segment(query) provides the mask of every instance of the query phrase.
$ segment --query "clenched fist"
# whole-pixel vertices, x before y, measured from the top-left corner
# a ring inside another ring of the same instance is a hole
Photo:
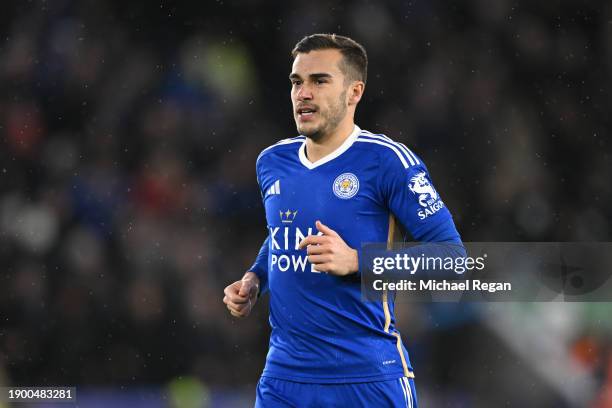
[[[237,281],[227,286],[224,290],[225,295],[223,301],[226,305],[232,316],[240,318],[247,317],[250,313],[257,300],[257,296],[259,291],[259,279],[255,273],[251,272],[247,272],[240,281]]]

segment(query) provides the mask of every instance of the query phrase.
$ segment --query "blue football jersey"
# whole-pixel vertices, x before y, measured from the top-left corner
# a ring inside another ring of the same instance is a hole
[[[383,135],[372,134],[355,126],[354,131],[336,151],[316,162],[310,162],[306,155],[306,138],[302,136],[283,140],[264,150],[257,159],[256,170],[265,208],[268,236],[251,270],[259,276],[263,292],[269,292],[271,336],[269,350],[263,375],[287,380],[318,383],[343,383],[377,381],[412,376],[412,368],[407,352],[395,327],[394,305],[362,301],[359,273],[341,277],[317,271],[307,260],[306,250],[297,250],[300,240],[311,234],[318,234],[314,223],[319,220],[337,232],[349,246],[359,251],[362,243],[386,242],[389,224],[389,214],[393,213],[397,219],[416,241],[439,242],[461,242],[451,216],[430,180],[426,166],[411,150]]]

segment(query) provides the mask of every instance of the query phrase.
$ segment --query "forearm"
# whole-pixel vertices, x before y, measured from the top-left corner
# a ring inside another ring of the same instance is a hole
[[[241,280],[244,281],[252,281],[253,283],[256,287],[258,296],[260,295],[260,282],[261,282],[258,276],[255,272],[249,271],[247,271],[243,276]]]

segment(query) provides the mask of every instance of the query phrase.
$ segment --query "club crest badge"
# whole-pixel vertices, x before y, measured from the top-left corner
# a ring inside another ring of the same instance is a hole
[[[359,189],[359,180],[354,174],[350,173],[343,173],[337,177],[334,181],[333,186],[333,191],[335,195],[339,198],[344,199],[349,199],[355,196]]]

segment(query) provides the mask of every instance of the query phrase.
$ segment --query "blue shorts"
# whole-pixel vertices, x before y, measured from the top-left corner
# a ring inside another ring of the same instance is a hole
[[[321,407],[362,407],[417,408],[417,398],[413,379],[409,379],[405,377],[393,380],[359,383],[335,384],[324,384],[302,383],[277,379],[269,377],[261,377],[258,383],[255,408],[284,408],[293,407],[298,408]]]

